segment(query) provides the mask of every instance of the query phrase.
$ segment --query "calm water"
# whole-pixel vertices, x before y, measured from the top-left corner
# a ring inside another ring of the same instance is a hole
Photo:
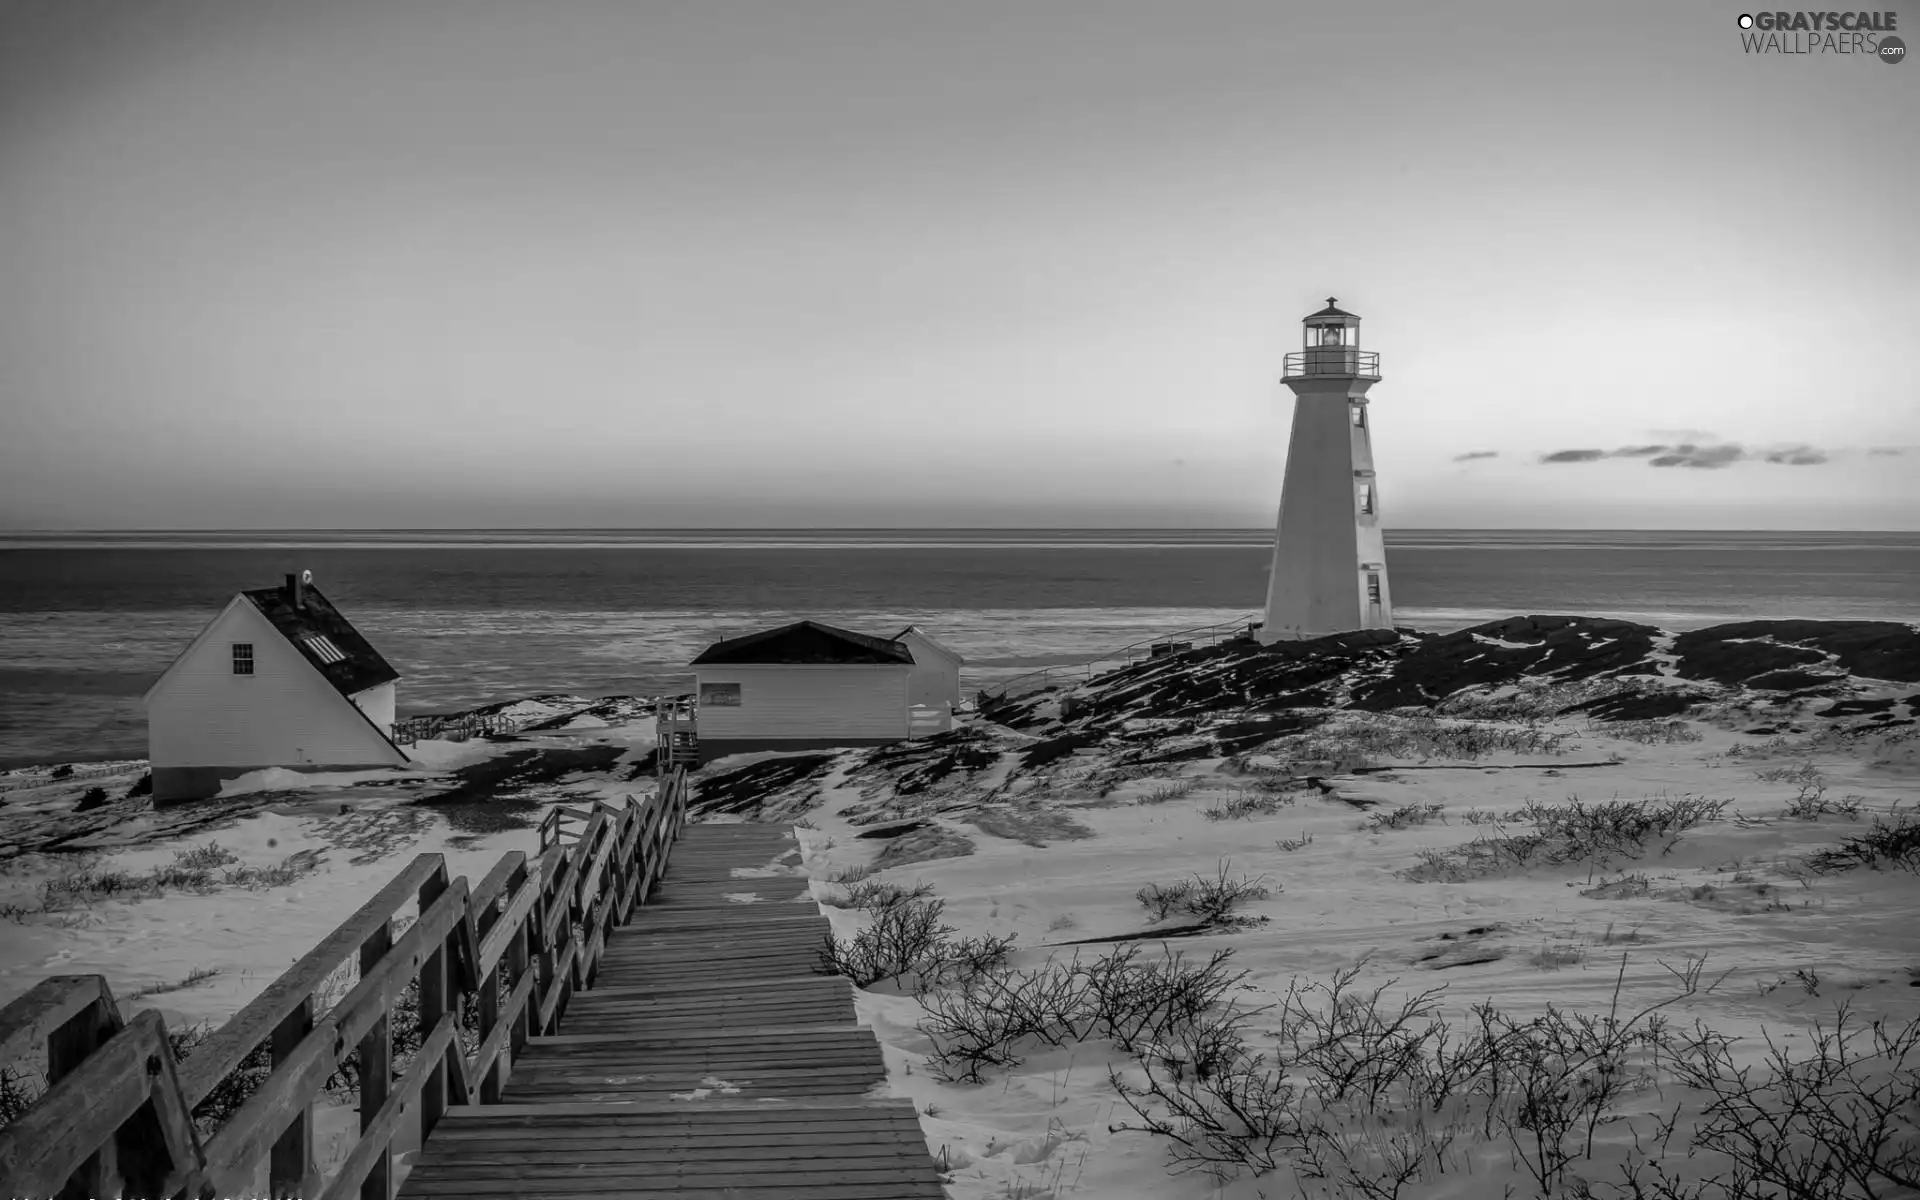
[[[235,590],[276,584],[286,572],[305,569],[402,672],[402,712],[441,710],[542,691],[653,693],[688,687],[683,665],[708,642],[806,616],[881,634],[918,621],[968,657],[967,686],[1191,627],[1253,615],[1265,598],[1268,531],[627,531],[224,533],[148,535],[0,535],[0,764],[144,754],[140,694]],[[1390,531],[1387,538],[1398,621],[1442,630],[1516,612],[1614,614],[1679,629],[1752,616],[1920,620],[1920,534],[1483,531]]]

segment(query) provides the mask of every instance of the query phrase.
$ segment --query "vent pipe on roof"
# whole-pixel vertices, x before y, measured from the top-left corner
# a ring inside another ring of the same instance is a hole
[[[291,606],[298,611],[304,607],[304,593],[302,575],[288,573],[285,577],[287,593]]]

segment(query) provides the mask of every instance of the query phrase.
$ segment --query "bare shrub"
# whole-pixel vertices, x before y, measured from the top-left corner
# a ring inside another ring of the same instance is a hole
[[[1142,961],[1138,944],[1130,944],[1093,961],[1050,962],[1029,971],[999,970],[977,973],[956,990],[931,993],[924,1000],[928,1012],[920,1027],[934,1043],[933,1063],[947,1079],[978,1083],[985,1067],[1016,1065],[1027,1048],[1107,1040],[1129,1052],[1197,1037],[1201,1043],[1213,1035],[1193,1032],[1226,1024],[1234,1027],[1251,1013],[1232,1008],[1228,996],[1242,987],[1247,973],[1229,970],[1230,950],[1216,951],[1203,963],[1166,949],[1158,960]]]
[[[1431,803],[1405,805],[1391,811],[1377,811],[1369,813],[1361,827],[1366,832],[1378,833],[1423,825],[1436,818],[1441,818],[1445,805]]]
[[[819,973],[845,976],[856,986],[864,989],[887,980],[904,979],[918,991],[969,979],[1002,968],[1015,942],[1014,936],[954,938],[955,929],[941,922],[945,902],[909,896],[870,909],[873,923],[847,940],[828,932],[819,955]]]
[[[1228,860],[1221,860],[1213,877],[1196,874],[1169,884],[1149,884],[1137,893],[1137,900],[1159,921],[1175,913],[1181,913],[1205,925],[1229,925],[1245,920],[1235,916],[1235,909],[1243,902],[1270,898],[1272,892],[1266,884],[1266,876],[1233,878]]]
[[[875,911],[872,924],[845,941],[829,931],[820,953],[820,973],[845,976],[863,990],[881,981],[916,974],[936,964],[942,946],[949,941],[956,930],[940,922],[944,907],[943,900],[912,900]]]
[[[1270,793],[1237,789],[1233,796],[1217,801],[1204,812],[1205,817],[1212,821],[1243,819],[1259,816],[1271,815],[1295,803],[1295,795],[1288,793]]]
[[[1443,720],[1430,714],[1351,714],[1337,725],[1323,726],[1310,733],[1284,738],[1270,750],[1293,761],[1324,762],[1349,770],[1381,758],[1474,760],[1495,753],[1564,753],[1568,735],[1561,732],[1550,733],[1531,726],[1513,728],[1473,721]]]
[[[1200,779],[1184,779],[1153,787],[1144,793],[1136,800],[1136,804],[1147,805],[1163,804],[1188,796],[1200,786]]]
[[[1351,990],[1358,968],[1341,971],[1326,985],[1290,983],[1272,1053],[1253,1049],[1232,1011],[1194,1029],[1182,1043],[1141,1054],[1138,1073],[1110,1072],[1110,1081],[1139,1122],[1115,1127],[1151,1132],[1169,1140],[1175,1171],[1199,1168],[1225,1177],[1248,1167],[1259,1174],[1288,1164],[1304,1179],[1327,1181],[1348,1196],[1394,1197],[1407,1185],[1460,1167],[1451,1144],[1470,1131],[1482,1142],[1501,1141],[1544,1196],[1560,1195],[1575,1161],[1591,1159],[1598,1130],[1623,1119],[1618,1102],[1648,1082],[1667,1025],[1661,1011],[1698,990],[1703,959],[1675,972],[1678,994],[1635,1011],[1621,1008],[1619,980],[1608,1011],[1590,1016],[1548,1006],[1543,1016],[1517,1020],[1488,1003],[1476,1006],[1461,1038],[1437,1013],[1438,988],[1389,1004],[1384,986],[1367,994]]]
[[[1593,732],[1602,736],[1624,739],[1644,745],[1661,744],[1690,743],[1702,741],[1704,737],[1684,721],[1637,720],[1633,721],[1595,722],[1590,728]]]
[[[1863,1027],[1842,1007],[1832,1025],[1816,1023],[1806,1050],[1797,1055],[1769,1035],[1766,1060],[1757,1066],[1739,1064],[1729,1039],[1697,1025],[1689,1036],[1672,1038],[1671,1064],[1683,1082],[1703,1095],[1705,1104],[1690,1125],[1693,1153],[1709,1152],[1730,1168],[1723,1177],[1740,1183],[1740,1191],[1727,1186],[1724,1196],[1875,1197],[1920,1188],[1920,1139],[1914,1121],[1920,1110],[1920,1018],[1900,1026],[1877,1020]]]
[[[917,883],[911,888],[885,881],[863,878],[844,886],[845,896],[826,898],[821,902],[833,907],[876,913],[884,909],[931,897],[934,892],[930,884]]]
[[[1574,798],[1561,805],[1528,804],[1501,819],[1530,822],[1536,829],[1530,834],[1507,834],[1499,825],[1461,846],[1421,850],[1418,863],[1401,874],[1414,882],[1461,881],[1540,866],[1606,862],[1640,857],[1656,842],[1662,855],[1670,851],[1682,832],[1723,817],[1732,801],[1684,797],[1670,799],[1587,803]]]
[[[1837,799],[1827,799],[1824,794],[1824,787],[1818,788],[1803,786],[1799,794],[1787,804],[1783,815],[1789,818],[1812,821],[1828,816],[1844,817],[1849,820],[1858,820],[1863,810],[1863,796],[1850,795]]]
[[[1809,760],[1793,766],[1785,766],[1757,769],[1754,776],[1762,782],[1783,782],[1798,785],[1823,783],[1823,777],[1812,762]]]
[[[1876,817],[1871,828],[1860,834],[1845,839],[1840,846],[1819,851],[1807,858],[1807,865],[1817,872],[1836,872],[1861,867],[1879,870],[1884,863],[1920,874],[1920,822],[1909,812],[1896,811],[1885,817]]]

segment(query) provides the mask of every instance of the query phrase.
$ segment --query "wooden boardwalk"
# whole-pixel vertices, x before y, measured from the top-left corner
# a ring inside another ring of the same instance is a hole
[[[570,996],[556,1035],[531,1038],[516,1059],[499,1104],[448,1107],[400,1191],[401,1197],[508,1196],[530,1200],[685,1197],[738,1200],[937,1200],[945,1195],[910,1100],[885,1098],[885,1072],[878,1041],[856,1022],[852,988],[845,979],[816,974],[817,952],[829,924],[809,895],[793,831],[778,825],[687,826],[671,858],[664,883],[610,936],[589,987]]]

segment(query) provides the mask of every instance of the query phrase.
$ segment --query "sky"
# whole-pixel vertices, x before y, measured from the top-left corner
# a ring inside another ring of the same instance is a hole
[[[1287,3],[1280,0],[767,0],[327,0],[0,0],[0,529],[217,528],[1263,526],[1275,519],[1293,400],[1278,378],[1303,316],[1336,295],[1382,363],[1371,410],[1383,522],[1390,527],[1920,529],[1920,392],[1910,355],[1920,328],[1920,63],[1744,52],[1736,3]],[[1920,41],[1919,7],[1898,28]]]

